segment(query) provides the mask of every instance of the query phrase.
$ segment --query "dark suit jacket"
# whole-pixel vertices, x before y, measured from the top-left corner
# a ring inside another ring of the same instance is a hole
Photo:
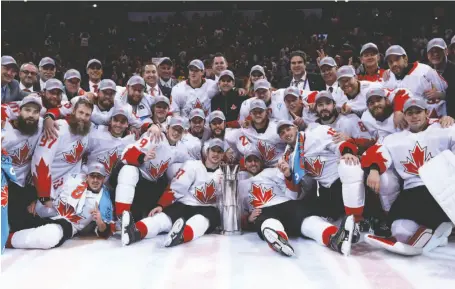
[[[6,94],[1,96],[3,97],[2,98],[1,103],[5,103],[15,101],[21,101],[26,95],[31,94],[20,90],[19,86],[19,82],[17,80],[13,79],[10,83],[6,85]]]
[[[442,75],[445,80],[447,81],[448,85],[448,87],[446,91],[446,97],[445,99],[447,103],[447,115],[451,116],[451,117],[455,118],[455,63],[448,61],[446,68]]]
[[[159,80],[158,80],[158,84],[160,89],[163,94],[164,95],[168,98],[170,98],[171,94],[172,88],[169,88],[165,86],[161,85],[161,81]],[[177,79],[172,78],[171,81],[171,86],[173,87],[179,83]]]
[[[311,91],[321,91],[326,89],[325,83],[320,75],[307,73],[308,80],[309,86]],[[279,85],[278,89],[285,88],[289,87],[291,84],[293,76],[289,76],[284,78],[283,78]]]
[[[238,89],[243,88],[244,88],[244,84],[242,79],[236,78],[235,79],[235,85],[234,87]],[[215,76],[214,75],[210,77],[208,78],[214,80],[215,80]]]
[[[37,83],[36,81],[33,85],[33,90],[36,92],[41,92],[44,88],[45,87],[41,87],[40,78],[38,74],[37,79]]]

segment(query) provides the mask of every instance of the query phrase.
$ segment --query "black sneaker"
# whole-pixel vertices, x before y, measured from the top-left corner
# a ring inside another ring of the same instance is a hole
[[[283,254],[287,256],[291,256],[295,255],[294,250],[287,240],[284,238],[273,229],[266,227],[263,231],[262,233],[265,239],[272,249]]]
[[[176,220],[168,234],[165,241],[165,247],[171,247],[184,243],[183,235],[184,229],[186,222],[184,218],[180,218]]]
[[[135,225],[134,219],[133,218],[131,212],[127,211],[124,211],[122,215],[121,224],[121,237],[122,245],[125,246],[137,242],[141,240],[141,236]]]
[[[351,215],[343,218],[343,220],[336,234],[332,235],[330,238],[328,247],[335,251],[340,253],[346,256],[350,255],[351,248],[353,236],[353,234],[355,227],[354,217]]]

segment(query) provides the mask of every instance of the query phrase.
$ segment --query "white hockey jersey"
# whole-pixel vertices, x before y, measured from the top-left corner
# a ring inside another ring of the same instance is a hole
[[[365,152],[361,160],[362,167],[367,168],[374,164],[378,166],[381,174],[393,166],[397,172],[404,181],[404,189],[408,189],[424,185],[419,175],[418,169],[426,162],[441,152],[448,149],[455,153],[455,125],[448,128],[441,128],[440,124],[437,122],[428,126],[426,130],[418,133],[413,133],[408,130],[392,134],[386,137],[381,145],[375,145]]]
[[[394,117],[393,112],[389,117],[383,121],[376,120],[368,110],[363,113],[361,121],[365,127],[369,132],[377,141],[377,143],[382,143],[385,137],[393,133],[399,132],[400,130],[396,128],[393,121]]]
[[[287,180],[281,172],[276,168],[267,168],[255,176],[239,181],[238,185],[239,197],[240,198],[245,210],[249,212],[257,208],[264,208],[280,204],[290,200],[296,200],[302,198],[303,194],[296,190],[296,186],[292,185],[292,180]]]
[[[58,197],[53,202],[54,213],[53,214],[52,219],[65,219],[70,222],[73,228],[73,236],[94,221],[91,212],[95,209],[97,204],[103,221],[108,224],[112,222],[113,218],[113,208],[109,192],[104,186],[99,193],[94,193],[87,189],[87,184],[85,181],[85,175],[81,174],[66,177],[64,181],[64,185],[60,187],[57,193]]]
[[[317,181],[324,187],[328,188],[339,178],[338,169],[338,164],[341,157],[341,154],[345,148],[350,148],[355,155],[359,149],[352,143],[344,141],[336,144],[333,141],[333,136],[337,131],[327,125],[315,125],[309,127],[303,132],[299,132],[296,141],[295,148],[299,145],[299,141],[303,140],[304,148],[304,158],[303,158],[306,174]],[[294,157],[296,150],[292,149],[288,144],[284,155],[293,171],[294,163]]]
[[[242,156],[249,150],[255,150],[259,151],[264,161],[266,167],[274,167],[283,154],[285,149],[286,145],[280,138],[276,132],[277,122],[270,120],[267,128],[264,133],[258,133],[253,126],[247,127],[249,128],[234,129],[232,134],[226,135],[225,139],[228,143],[230,147],[237,151]]]
[[[96,162],[102,163],[107,174],[106,182],[112,170],[116,164],[120,159],[121,154],[126,146],[135,142],[135,135],[128,135],[124,137],[114,137],[109,131],[109,127],[107,126],[100,125],[92,127],[91,131],[89,134],[89,142],[87,150],[88,155],[87,160],[87,166],[83,166],[83,171],[85,174],[87,168],[91,163]]]
[[[188,118],[190,113],[192,109],[196,108],[200,108],[204,111],[206,116],[211,112],[211,99],[217,94],[219,90],[216,82],[210,79],[203,79],[201,87],[197,88],[193,88],[189,85],[189,81],[184,81],[179,83],[172,88],[171,95],[171,113],[179,113],[180,116]]]
[[[24,187],[29,181],[31,169],[31,161],[33,153],[43,130],[43,120],[41,117],[38,122],[38,128],[36,133],[32,135],[25,135],[15,128],[14,128],[10,122],[6,122],[2,135],[2,149],[6,150],[6,151],[11,158],[13,167],[16,173],[15,183],[22,187]]]
[[[32,177],[39,197],[50,197],[55,199],[55,192],[62,183],[62,178],[69,174],[77,174],[81,172],[82,155],[87,151],[89,136],[74,135],[70,132],[67,120],[58,120],[55,122],[59,125],[58,136],[56,139],[47,139],[43,133],[41,136],[32,158]]]
[[[172,179],[169,190],[165,191],[158,202],[158,204],[164,207],[168,206],[175,202],[179,202],[191,206],[211,206],[216,207],[217,195],[221,194],[223,174],[220,168],[219,168],[212,172],[206,168],[202,161],[188,160],[176,174],[174,178]]]
[[[182,163],[190,159],[187,151],[183,151],[176,145],[174,146],[170,145],[165,135],[163,133],[163,140],[156,144],[150,141],[150,135],[145,132],[138,141],[133,144],[128,145],[122,153],[122,160],[125,164],[137,166],[141,172],[143,177],[152,182],[156,181],[165,174],[170,165],[174,163]],[[139,163],[139,156],[153,148],[154,146],[156,150],[155,153],[156,157],[152,160],[143,163]]]
[[[1,105],[1,120],[4,121],[8,119],[13,120],[18,118],[20,111],[20,107],[21,101],[14,101],[12,102],[5,103]],[[46,113],[52,113],[54,116],[62,114],[66,115],[72,113],[72,106],[70,102],[61,101],[62,104],[55,108],[48,109],[43,106],[41,109],[40,114],[41,117],[44,117]]]
[[[144,93],[143,97],[138,105],[131,105],[133,112],[133,113],[136,117],[140,119],[141,122],[145,119],[152,116],[152,106],[154,103],[154,98],[148,94]],[[128,104],[127,88],[122,89],[117,89],[117,93],[116,93],[114,101],[115,103]]]
[[[381,83],[366,81],[359,81],[360,85],[360,90],[358,94],[352,99],[348,98],[344,93],[338,94],[333,95],[334,99],[336,102],[336,106],[341,109],[343,105],[347,105],[351,108],[352,112],[356,114],[357,116],[361,117],[363,112],[367,110],[366,95],[367,92],[374,87],[382,88]]]
[[[412,68],[402,80],[397,80],[394,74],[390,72],[390,76],[388,80],[384,82],[384,88],[390,89],[405,88],[409,89],[411,91],[415,98],[425,99],[424,92],[434,88],[438,91],[446,91],[448,86],[447,82],[440,76],[436,70],[425,64],[415,62]],[[427,100],[430,113],[431,111],[430,117],[435,118],[439,118],[446,115],[446,102],[443,100]],[[401,110],[406,99],[403,99],[401,103]]]

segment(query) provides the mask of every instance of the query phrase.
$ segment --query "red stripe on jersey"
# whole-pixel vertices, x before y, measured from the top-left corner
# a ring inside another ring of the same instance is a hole
[[[315,103],[315,100],[318,93],[318,91],[315,91],[311,93],[307,96],[307,103]]]
[[[138,159],[141,154],[143,154],[139,149],[134,146],[133,146],[126,151],[122,160],[126,161],[126,164],[131,165],[139,166],[140,165]]]
[[[417,60],[416,62],[413,63],[413,67],[411,69],[407,74],[408,75],[412,74],[413,71],[417,68],[418,64]]]
[[[382,145],[375,144],[367,150],[361,159],[361,167],[364,168],[368,168],[372,166],[374,164],[378,165],[380,172],[379,170],[380,175],[386,171],[386,162],[387,160],[383,157],[382,153],[378,151],[381,146]]]
[[[405,89],[403,89],[396,92],[393,102],[394,107],[394,111],[403,111],[404,105],[405,103],[410,97]]]
[[[345,149],[348,148],[351,150],[353,155],[356,155],[358,152],[358,147],[356,145],[349,141],[345,141],[340,145],[339,150],[341,154],[342,154]]]
[[[170,205],[176,200],[173,192],[169,190],[165,191],[158,201],[158,205],[162,206],[164,208]]]
[[[287,180],[289,179],[285,178],[285,183],[287,188],[292,191],[295,192],[299,192],[300,188],[300,186],[295,184],[294,183],[292,180]]]

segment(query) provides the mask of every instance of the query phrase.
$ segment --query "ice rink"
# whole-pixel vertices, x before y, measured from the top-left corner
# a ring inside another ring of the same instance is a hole
[[[231,236],[209,235],[189,243],[172,248],[164,248],[163,244],[165,235],[161,235],[154,239],[145,240],[124,248],[116,235],[108,240],[92,239],[76,239],[66,242],[62,247],[46,251],[42,250],[19,250],[7,249],[1,258],[1,288],[52,289],[63,289],[70,288],[87,289],[91,288],[104,289],[166,288],[205,289],[223,288],[236,289],[244,288],[253,289],[316,288],[333,289],[337,288],[382,289],[434,288],[441,289],[455,288],[455,238],[449,239],[449,246],[438,248],[426,255],[415,257],[404,257],[373,248],[362,242],[353,246],[352,256],[345,257],[317,244],[313,241],[300,238],[290,239],[298,257],[289,258],[279,255],[271,250],[255,233],[247,233],[240,236]]]

